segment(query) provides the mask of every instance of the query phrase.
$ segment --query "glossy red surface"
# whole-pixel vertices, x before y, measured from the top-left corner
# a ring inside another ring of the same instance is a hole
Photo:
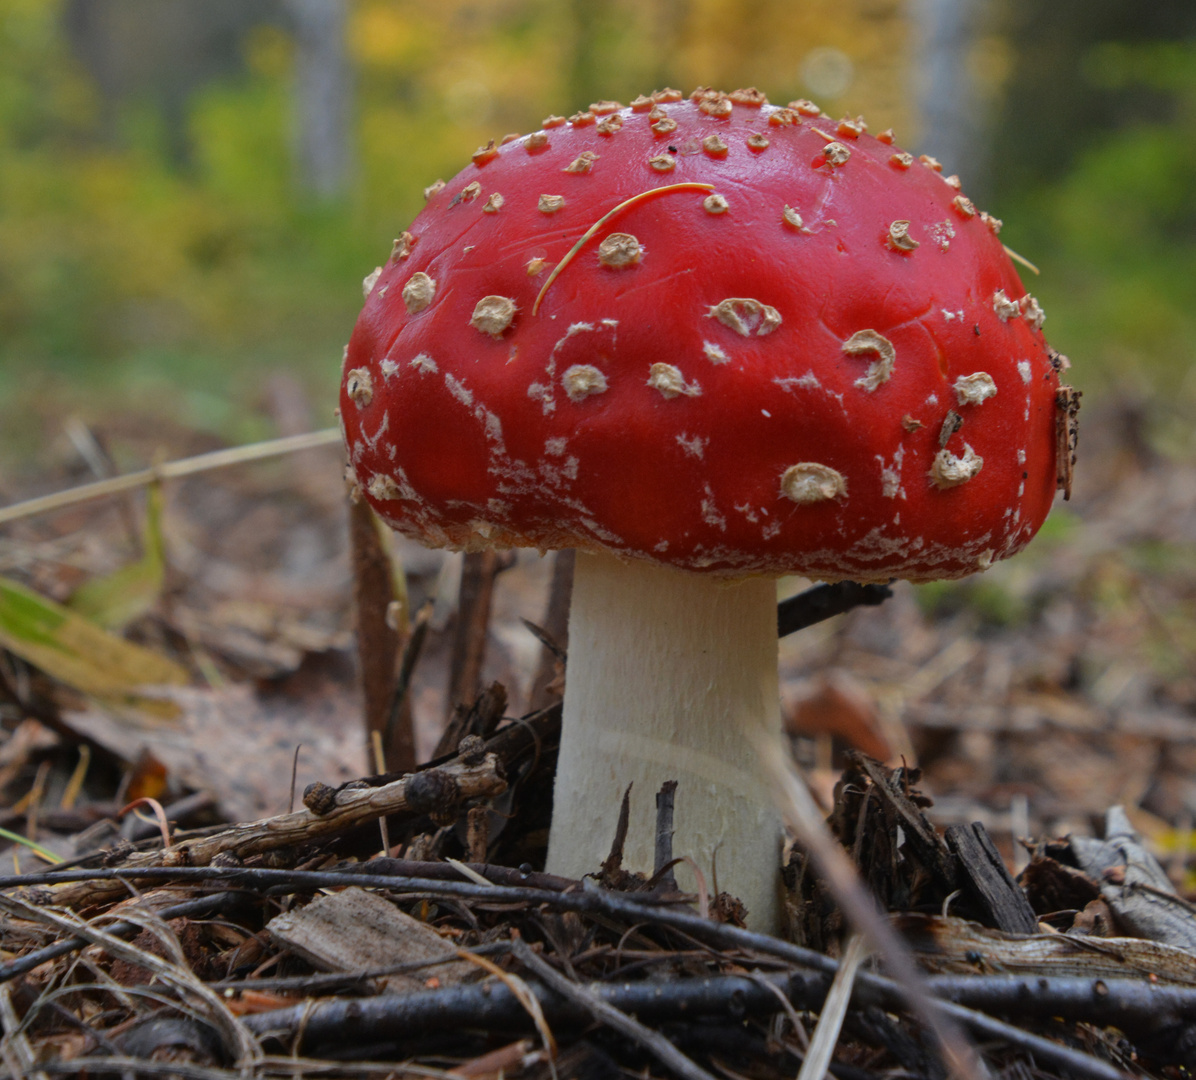
[[[546,127],[546,146],[515,140],[434,192],[374,284],[347,350],[341,412],[354,474],[372,504],[392,526],[427,543],[472,548],[488,543],[588,548],[725,575],[800,573],[827,579],[929,579],[965,575],[1024,547],[1045,518],[1055,491],[1056,372],[1031,303],[993,228],[930,163],[902,161],[899,148],[825,118],[736,103],[721,117],[687,100],[619,111],[622,127],[603,135],[593,120]],[[578,251],[535,304],[550,274],[593,224],[625,201],[648,192],[690,182],[707,184],[727,202],[722,213],[701,189],[663,190],[617,211]],[[599,246],[613,232],[634,236],[643,253],[627,266],[603,265]],[[511,320],[474,325],[475,307],[488,295],[514,302]],[[903,220],[916,247],[904,252],[890,228]],[[582,172],[568,170],[585,150],[597,155]],[[564,197],[555,213],[540,208],[543,195]]]

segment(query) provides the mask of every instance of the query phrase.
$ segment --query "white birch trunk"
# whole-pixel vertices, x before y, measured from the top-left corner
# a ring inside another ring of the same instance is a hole
[[[918,147],[941,160],[945,174],[960,173],[966,191],[975,198],[983,190],[988,163],[987,154],[988,103],[983,98],[974,73],[974,51],[989,22],[990,0],[909,0],[913,54],[913,81],[918,114]]]
[[[350,123],[351,75],[345,41],[347,14],[346,0],[287,0],[295,31],[295,97],[297,128],[297,154],[302,185],[319,198],[331,199],[343,196],[348,188],[350,157]]]
[[[775,737],[780,727],[775,583],[769,579],[726,584],[704,575],[618,561],[610,556],[578,553],[573,586],[563,727],[548,859],[548,871],[574,877],[596,872],[610,849],[624,789],[634,783],[624,868],[652,874],[654,850],[655,794],[665,780],[677,779],[673,854],[694,858],[712,892],[716,869],[718,887],[740,898],[748,909],[751,928],[773,932],[779,923],[780,824],[753,749],[742,735],[745,725],[760,725]],[[697,891],[694,876],[683,863],[675,869],[680,888]]]

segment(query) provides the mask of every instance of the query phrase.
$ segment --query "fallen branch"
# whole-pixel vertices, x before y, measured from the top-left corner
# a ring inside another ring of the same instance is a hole
[[[119,876],[130,877],[129,872],[157,867],[182,868],[206,867],[218,856],[241,860],[270,851],[339,834],[385,815],[403,812],[426,813],[428,793],[447,810],[465,800],[500,795],[506,788],[495,754],[486,754],[479,764],[450,763],[433,770],[426,770],[378,787],[344,788],[338,791],[323,787],[328,805],[319,804],[319,793],[304,795],[309,808],[232,827],[218,833],[181,841],[167,850],[131,853],[117,870],[116,880],[94,871],[86,871],[72,880],[78,884],[58,886],[46,902],[68,907],[97,902],[127,892]],[[33,884],[29,878],[13,884]]]
[[[652,894],[639,894],[633,899],[603,890],[586,882],[576,893],[512,887],[339,871],[299,871],[210,867],[145,867],[105,871],[81,870],[0,878],[0,889],[22,886],[50,885],[92,877],[154,880],[219,881],[226,888],[266,889],[274,895],[353,885],[384,889],[409,896],[447,896],[484,902],[535,905],[675,929],[716,948],[761,953],[807,969],[807,973],[788,977],[820,980],[814,985],[827,986],[839,965],[829,956],[775,938],[704,919],[690,911],[653,900]],[[1093,1057],[1026,1032],[950,1000],[936,1000],[937,1009],[981,1038],[994,1039],[1030,1051],[1041,1061],[1052,1062],[1093,1080],[1125,1080],[1121,1072]],[[890,1010],[906,1009],[908,992],[892,979],[861,971],[856,978],[858,1000]],[[287,1021],[288,1010],[262,1014],[253,1023],[265,1025],[264,1017],[272,1017],[274,1023],[312,1023],[314,1016],[338,1005],[334,1002],[313,1008],[310,1014],[302,1007]],[[420,1008],[435,1011],[448,1008],[460,987],[419,996]],[[768,997],[774,1012],[779,1004],[772,993],[749,979],[744,982]],[[660,983],[627,984],[644,987],[650,994],[664,993]],[[923,980],[928,992],[934,993],[938,979]],[[372,1000],[340,1003],[364,1009]],[[963,998],[962,979],[950,982]],[[678,980],[678,993],[694,981]],[[483,1004],[492,1005],[491,997],[504,991],[495,988]],[[1196,993],[1186,1007],[1196,1007]],[[1188,993],[1169,988],[1168,993]],[[626,1008],[640,1015],[640,1008]]]
[[[520,938],[512,941],[512,951],[522,964],[537,975],[552,991],[581,1009],[591,1017],[644,1048],[663,1065],[684,1080],[715,1080],[712,1076],[682,1053],[661,1034],[647,1027],[621,1009],[604,1000],[587,987],[575,983],[559,973],[540,957]]]
[[[812,587],[778,604],[778,636],[783,637],[860,606],[877,606],[893,595],[888,585],[871,584],[867,585],[847,581]]]
[[[492,983],[458,985],[438,991],[351,999],[328,999],[244,1017],[244,1024],[259,1037],[275,1037],[287,1041],[301,1030],[309,1046],[355,1044],[393,1040],[409,1034],[459,1030],[464,1027],[509,1032],[527,1027],[526,1009],[506,987]],[[762,975],[721,975],[670,981],[592,982],[580,987],[589,999],[587,1004],[568,998],[542,983],[528,982],[551,1026],[583,1026],[593,1020],[595,1002],[652,1023],[701,1016],[771,1016],[782,1009],[776,990],[797,1010],[819,1011],[832,982],[828,974],[789,973]],[[1002,1041],[1090,1080],[1125,1080],[1125,1074],[1103,1061],[954,1004],[945,1006],[978,1035]],[[887,980],[859,972],[853,1004],[858,1007],[874,1003],[883,1008],[901,1007],[898,989]],[[1023,1006],[1023,1014],[1042,1016],[1035,1007]]]

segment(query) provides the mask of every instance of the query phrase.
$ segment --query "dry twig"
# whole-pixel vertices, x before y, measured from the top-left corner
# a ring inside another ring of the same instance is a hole
[[[678,930],[710,946],[747,951],[804,968],[806,973],[788,975],[788,996],[799,1007],[817,1007],[838,965],[831,957],[775,938],[703,919],[691,912],[656,900],[649,894],[617,895],[589,884],[581,892],[563,892],[360,873],[196,867],[154,868],[119,871],[69,871],[0,879],[0,889],[22,884],[49,884],[91,876],[220,881],[227,887],[293,892],[353,885],[386,889],[409,896],[448,896],[485,902],[536,905]],[[523,1013],[513,997],[504,1003],[501,991],[461,997],[475,988],[458,987],[404,998],[324,1002],[316,1008],[298,1007],[246,1018],[245,1024],[256,1032],[305,1025],[310,1034],[317,1024],[336,1038],[356,1038],[374,1022],[392,1033],[400,1015],[424,1031],[448,1016],[450,1025],[460,1025],[466,1016],[481,1025],[513,1023],[508,1008]],[[1092,1080],[1122,1080],[1123,1073],[1099,1060],[955,1003],[937,999],[936,1010],[986,1040],[996,1040],[1033,1053],[1038,1061],[1052,1063]],[[897,1011],[908,1007],[908,990],[892,979],[861,971],[857,976],[857,1000]],[[644,995],[640,1001],[623,1000],[615,1006],[643,1017],[662,994],[659,984],[628,983],[625,993]],[[712,1007],[699,1005],[700,997],[720,985],[709,978],[676,981],[675,995],[694,995],[685,1006],[695,1016]],[[759,994],[761,1013],[776,1012],[776,999],[751,979],[742,978],[731,997],[738,1005]],[[936,982],[922,979],[923,992],[931,998]]]
[[[121,872],[158,866],[207,866],[218,855],[234,856],[239,859],[335,835],[385,815],[408,811],[422,812],[421,807],[412,806],[407,795],[416,786],[426,789],[431,772],[438,774],[438,788],[451,793],[453,805],[467,799],[499,795],[507,787],[498,767],[498,758],[488,753],[478,765],[451,763],[377,787],[348,788],[335,792],[325,789],[332,797],[332,804],[317,811],[306,809],[233,827],[211,835],[180,841],[167,851],[136,852],[122,862]],[[85,877],[74,879],[79,883],[56,889],[51,902],[68,908],[125,893],[125,887],[115,882],[103,883],[98,875],[89,882]]]
[[[606,1025],[644,1048],[663,1065],[685,1080],[715,1080],[712,1076],[679,1051],[661,1034],[645,1026],[626,1013],[595,996],[585,988],[571,981],[559,973],[540,957],[523,941],[517,938],[510,943],[515,956],[547,985],[563,997],[578,1005],[597,1021]]]

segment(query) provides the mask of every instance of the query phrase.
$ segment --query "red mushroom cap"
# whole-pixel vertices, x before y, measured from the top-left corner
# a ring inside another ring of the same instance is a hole
[[[1038,302],[1027,295],[996,234],[1000,223],[977,210],[930,158],[913,159],[854,120],[832,121],[804,101],[778,110],[750,91],[727,95],[702,90],[687,102],[667,91],[618,110],[609,102],[499,147],[485,147],[453,181],[430,188],[428,202],[379,272],[366,279],[368,298],[346,352],[340,409],[353,472],[370,503],[394,528],[434,546],[576,547],[727,575],[800,573],[833,581],[961,577],[1022,549],[1045,519],[1056,488],[1058,357],[1045,345]]]

